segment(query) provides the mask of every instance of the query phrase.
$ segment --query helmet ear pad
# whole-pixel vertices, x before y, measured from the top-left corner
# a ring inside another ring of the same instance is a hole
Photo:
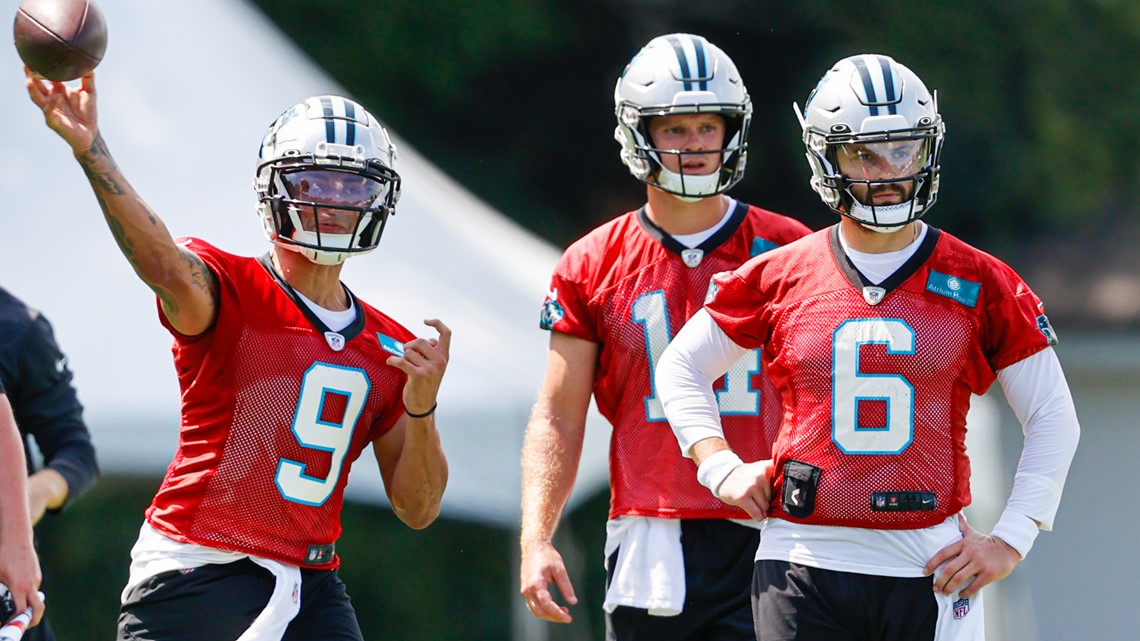
[[[267,200],[265,204],[270,210],[273,220],[275,232],[275,236],[280,237],[290,238],[294,235],[295,227],[291,219],[285,211],[285,200],[280,196],[275,196]]]
[[[387,220],[388,212],[373,213],[364,224],[358,235],[359,243],[363,246],[374,246],[378,243],[379,239]]]
[[[368,220],[357,235],[361,246],[370,246],[375,247],[378,243],[387,221],[388,215],[394,215],[394,208],[401,195],[401,182],[399,176],[392,173],[392,178],[389,184],[389,192],[385,206],[378,210],[373,210]],[[380,173],[384,173],[388,169],[379,163],[370,163],[373,169]]]

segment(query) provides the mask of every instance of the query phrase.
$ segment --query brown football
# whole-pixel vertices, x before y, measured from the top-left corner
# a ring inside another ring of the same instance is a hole
[[[102,60],[108,40],[107,30],[103,15],[99,8],[89,0],[24,0],[18,10],[14,21],[14,42],[21,59],[33,73],[48,80],[65,81],[77,79],[94,69]]]

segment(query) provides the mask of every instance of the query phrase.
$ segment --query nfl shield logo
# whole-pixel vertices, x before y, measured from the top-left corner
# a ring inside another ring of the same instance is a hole
[[[970,608],[968,599],[959,599],[953,603],[954,619],[957,620],[963,619],[968,613]]]
[[[338,333],[330,331],[325,333],[325,336],[328,344],[333,351],[339,352],[344,348],[345,342],[344,337]]]
[[[681,256],[685,265],[691,268],[698,266],[703,260],[704,251],[700,249],[686,249],[681,252]]]
[[[863,297],[868,304],[874,306],[881,302],[885,296],[886,292],[884,288],[871,286],[863,287]]]

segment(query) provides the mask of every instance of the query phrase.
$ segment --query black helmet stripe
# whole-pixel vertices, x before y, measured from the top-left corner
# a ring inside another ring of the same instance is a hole
[[[320,100],[323,110],[323,115],[325,120],[326,136],[326,141],[331,143],[335,142],[335,122],[331,97],[327,96],[322,96]]]
[[[871,74],[864,56],[855,57],[852,61],[860,75],[866,95],[866,100],[871,116],[878,116],[880,106],[886,107],[888,114],[898,114],[898,104],[899,99],[895,92],[895,81],[890,59],[881,55],[877,55],[872,58],[877,62],[881,70],[884,86],[885,96],[881,102],[877,96]]]
[[[707,92],[709,79],[707,55],[701,38],[690,38],[694,48],[696,71],[695,75],[691,72],[688,57],[684,49],[684,44],[680,37],[669,37],[668,40],[675,52],[679,64],[685,91],[692,91],[694,83],[699,83],[699,89]]]
[[[671,37],[667,39],[673,47],[679,63],[681,74],[684,84],[684,88],[687,92],[692,89],[691,77],[688,64],[688,60],[683,48],[683,45],[679,38]]]
[[[893,73],[890,59],[885,56],[879,55],[877,59],[882,68],[886,97],[886,101],[888,104],[888,112],[891,114],[897,114],[897,107],[898,99],[895,95]]]
[[[870,115],[875,116],[879,115],[878,108],[878,102],[872,80],[868,69],[865,62],[862,57],[855,57],[852,61],[860,75],[866,95],[866,102],[870,111]]]
[[[322,115],[325,121],[326,142],[337,143],[336,125],[337,121],[345,121],[345,144],[349,146],[355,146],[358,123],[356,113],[357,104],[352,101],[336,96],[320,96],[320,102],[323,111]],[[340,116],[336,115],[336,105],[334,101],[342,106],[345,115]]]
[[[346,122],[346,145],[350,146],[355,146],[355,138],[357,126],[357,122],[355,112],[355,103],[350,100],[345,100]]]
[[[703,41],[697,38],[693,39],[696,56],[698,78],[700,79],[700,89],[703,91],[708,91],[707,57],[703,45]]]

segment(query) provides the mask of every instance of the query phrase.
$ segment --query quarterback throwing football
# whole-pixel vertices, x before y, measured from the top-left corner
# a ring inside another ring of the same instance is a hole
[[[440,337],[421,339],[352,294],[338,279],[345,259],[373,251],[399,197],[400,179],[394,168],[396,150],[383,126],[359,104],[339,96],[314,96],[286,110],[265,133],[256,167],[258,211],[272,246],[262,258],[237,257],[197,238],[173,239],[158,216],[135,192],[111,156],[97,126],[94,75],[84,76],[80,87],[41,82],[28,73],[27,89],[51,128],[68,143],[87,176],[122,253],[157,297],[160,321],[173,335],[173,353],[182,394],[180,439],[175,457],[150,507],[136,544],[119,619],[119,639],[158,641],[362,638],[353,607],[336,571],[339,561],[334,545],[341,530],[340,513],[350,465],[371,446],[394,511],[409,527],[424,528],[437,517],[448,471],[434,419],[437,393],[447,364],[451,332],[440,320],[428,320]]]

